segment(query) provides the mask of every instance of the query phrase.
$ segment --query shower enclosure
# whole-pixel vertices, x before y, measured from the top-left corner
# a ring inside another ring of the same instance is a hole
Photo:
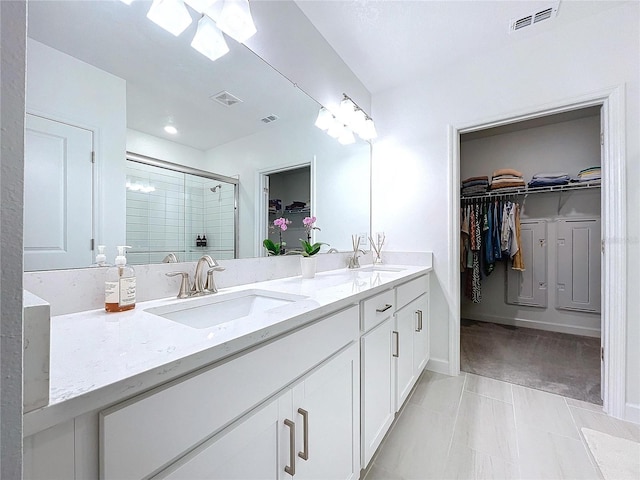
[[[238,212],[238,180],[233,178],[127,152],[126,173],[126,241],[132,248],[127,252],[128,262],[132,264],[160,263],[173,253],[179,261],[195,261],[206,253],[217,259],[237,258]]]

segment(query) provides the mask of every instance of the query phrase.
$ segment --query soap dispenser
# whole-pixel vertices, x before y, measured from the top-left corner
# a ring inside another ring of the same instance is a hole
[[[106,246],[102,245],[98,245],[97,248],[98,253],[97,254],[95,258],[95,262],[92,266],[99,267],[109,266],[109,265],[106,260],[106,256],[104,252]]]
[[[119,312],[129,310],[135,308],[136,294],[136,283],[135,270],[131,267],[126,265],[125,249],[132,248],[128,246],[117,246],[118,254],[115,260],[115,265],[109,268],[106,273],[105,290],[105,310],[108,312]]]

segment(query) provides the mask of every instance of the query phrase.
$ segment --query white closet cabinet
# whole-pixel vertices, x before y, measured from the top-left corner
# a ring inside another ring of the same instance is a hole
[[[601,308],[600,286],[601,266],[601,238],[600,219],[595,218],[567,219],[557,220],[557,307],[561,309],[582,311],[599,313]]]
[[[287,479],[294,476],[298,479],[356,479],[359,474],[355,437],[358,429],[357,400],[359,395],[358,356],[357,343],[328,361],[294,386],[236,422],[155,477],[159,479],[186,480],[208,479],[219,480]]]

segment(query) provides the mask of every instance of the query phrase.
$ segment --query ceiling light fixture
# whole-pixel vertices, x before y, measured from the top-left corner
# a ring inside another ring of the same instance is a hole
[[[225,33],[240,43],[243,43],[257,32],[251,13],[248,0],[225,0],[219,16],[216,20],[217,26]]]
[[[192,47],[213,61],[214,61],[229,52],[229,48],[221,32],[216,26],[215,22],[205,15],[199,20],[196,33],[191,43]]]
[[[174,135],[178,133],[177,129],[173,126],[172,125],[168,125],[164,127],[164,131],[169,134]]]
[[[373,120],[347,95],[343,93],[343,97],[336,115],[332,114],[327,108],[321,107],[315,122],[315,126],[326,131],[331,136],[338,139],[341,144],[350,144],[355,142],[354,132],[362,139],[368,141],[375,139],[377,134]]]
[[[192,22],[191,16],[185,5],[183,0],[154,0],[147,14],[148,18],[155,23],[175,36],[179,36]]]
[[[123,3],[127,5],[131,5],[131,4],[133,0],[119,0]]]

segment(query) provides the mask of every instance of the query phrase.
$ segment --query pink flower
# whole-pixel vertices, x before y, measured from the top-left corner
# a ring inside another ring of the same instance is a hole
[[[291,223],[292,222],[282,217],[275,220],[274,221],[274,226],[279,227],[282,231],[286,231],[288,227],[287,225]]]
[[[303,224],[305,227],[309,227],[315,223],[316,221],[316,217],[314,216],[312,217],[305,217],[303,220]]]

